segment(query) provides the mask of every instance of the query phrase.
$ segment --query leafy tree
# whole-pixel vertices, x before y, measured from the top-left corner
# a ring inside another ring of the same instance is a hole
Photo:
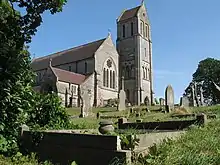
[[[208,58],[199,62],[198,67],[196,71],[193,75],[193,79],[192,82],[195,82],[199,84],[197,87],[197,91],[199,91],[199,89],[202,85],[203,91],[204,101],[208,104],[215,104],[220,103],[220,101],[216,96],[213,88],[213,82],[214,82],[218,85],[220,85],[220,60],[219,60],[212,58]],[[191,99],[191,93],[190,84],[186,89],[184,95],[189,96]],[[200,93],[198,93],[198,96],[200,96]]]
[[[33,73],[30,67],[30,54],[27,50],[27,46],[24,44],[31,42],[31,38],[36,32],[42,21],[42,13],[48,10],[53,14],[62,10],[62,6],[65,4],[66,0],[49,0],[45,1],[37,0],[0,0],[0,135],[0,141],[6,141],[5,147],[0,147],[0,152],[14,153],[13,152],[17,145],[17,138],[19,134],[19,129],[20,125],[26,122],[28,118],[28,110],[32,109],[35,105],[30,103],[33,103],[35,98],[35,94],[32,90],[31,84],[33,83]],[[17,11],[14,8],[15,5],[25,9],[26,13],[22,15]]]

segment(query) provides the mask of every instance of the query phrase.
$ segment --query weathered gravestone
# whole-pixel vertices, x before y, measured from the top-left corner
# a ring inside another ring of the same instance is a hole
[[[124,77],[122,77],[121,80],[122,85],[120,86],[122,86],[120,91],[119,94],[119,100],[118,107],[118,111],[121,111],[126,109],[126,103],[125,102],[126,98],[126,94],[124,90]]]
[[[91,98],[91,95],[88,89],[87,91],[83,91],[81,97],[82,104],[81,108],[81,112],[80,117],[87,117],[91,114],[92,114]]]
[[[165,101],[164,98],[159,98],[159,102],[160,106],[161,107],[165,105]]]
[[[168,85],[165,91],[165,110],[168,112],[172,111],[173,109],[174,111],[174,91],[171,85]]]
[[[187,96],[183,96],[182,98],[181,96],[180,102],[180,106],[186,108],[188,108],[190,104],[190,102]]]

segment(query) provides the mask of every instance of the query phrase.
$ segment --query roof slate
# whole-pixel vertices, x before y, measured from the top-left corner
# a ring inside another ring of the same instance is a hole
[[[93,57],[98,48],[100,47],[105,40],[106,38],[99,40],[89,43],[79,46],[69,49],[59,52],[46,56],[34,59],[31,64],[31,67],[34,71],[46,69],[48,66],[49,60],[52,59],[52,66],[56,66],[60,65],[77,61]]]
[[[127,20],[128,19],[136,16],[138,11],[139,10],[141,6],[136,7],[131,9],[126,10],[122,15],[119,20],[120,21]]]
[[[86,78],[86,77],[87,76],[76,73],[60,69],[52,67],[52,69],[58,78],[59,81],[61,81],[74,84],[80,85]]]

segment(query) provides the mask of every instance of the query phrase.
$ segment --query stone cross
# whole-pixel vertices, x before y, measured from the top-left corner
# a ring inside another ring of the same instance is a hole
[[[124,90],[124,77],[122,77],[121,80],[121,89],[119,93],[119,100],[118,107],[118,111],[126,110],[126,103],[125,102],[126,98],[126,94]]]
[[[165,107],[167,112],[169,112],[173,110],[174,110],[174,91],[171,85],[168,85],[165,91]]]

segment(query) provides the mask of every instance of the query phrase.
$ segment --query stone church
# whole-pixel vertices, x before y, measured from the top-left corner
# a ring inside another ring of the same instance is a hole
[[[140,6],[123,11],[117,20],[117,35],[116,48],[113,42],[110,34],[105,38],[69,49],[46,56],[34,59],[30,65],[36,74],[36,82],[34,88],[36,91],[43,92],[56,92],[61,98],[65,106],[80,106],[80,96],[84,90],[91,95],[91,106],[104,106],[108,100],[118,98],[118,93],[121,88],[121,78],[124,77],[124,86],[127,99],[132,105],[149,104],[153,104],[153,89],[152,54],[151,29],[146,9],[143,2]]]

